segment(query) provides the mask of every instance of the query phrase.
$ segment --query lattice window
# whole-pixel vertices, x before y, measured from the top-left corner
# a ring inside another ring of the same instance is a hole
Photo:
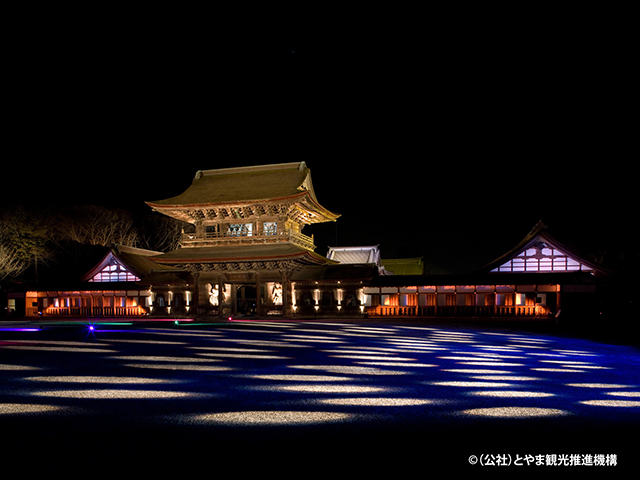
[[[109,265],[105,266],[102,270],[91,278],[88,282],[132,282],[139,281],[140,279],[123,266],[123,265],[112,259]]]
[[[560,250],[551,247],[542,242],[537,245],[533,246],[522,252],[517,256],[492,271],[493,272],[547,272],[570,271],[592,271],[593,269],[582,263],[570,257]]]

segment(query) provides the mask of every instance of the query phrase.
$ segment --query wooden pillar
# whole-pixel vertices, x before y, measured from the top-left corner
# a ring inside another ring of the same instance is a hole
[[[557,285],[556,290],[557,291],[556,296],[556,308],[558,312],[561,308],[561,286],[559,285]]]
[[[492,305],[493,315],[494,317],[497,316],[497,288],[494,284],[493,286],[493,307]]]
[[[293,312],[291,296],[292,290],[290,279],[291,273],[289,269],[282,269],[281,272],[282,278],[283,300],[283,316],[292,316]]]
[[[202,239],[205,237],[205,233],[206,229],[204,225],[201,220],[195,222],[195,233],[196,239]]]
[[[435,299],[434,312],[434,316],[438,316],[438,294],[437,287],[436,285],[435,294]]]
[[[261,284],[260,273],[256,271],[255,277],[256,299],[256,314],[261,317],[262,313],[261,290]]]
[[[199,301],[200,297],[199,290],[199,279],[200,273],[196,271],[197,272],[193,272],[194,284],[193,293],[193,297],[190,303],[193,310],[192,315],[197,316],[199,313],[199,309],[200,305]]]
[[[221,319],[225,317],[223,310],[225,303],[227,300],[224,295],[225,295],[224,290],[224,278],[222,274],[217,281],[218,289],[218,315]]]
[[[561,286],[557,283],[556,290],[556,315],[555,319],[557,325],[558,324],[560,320],[561,302]]]
[[[458,308],[458,294],[457,290],[458,286],[455,287],[454,296],[454,316],[457,316]]]
[[[473,308],[474,316],[478,317],[477,292],[477,285],[474,285],[473,304]]]
[[[230,304],[231,312],[231,316],[235,316],[237,313],[237,291],[236,293],[237,286],[235,283],[231,283],[231,293],[230,297],[231,306]]]

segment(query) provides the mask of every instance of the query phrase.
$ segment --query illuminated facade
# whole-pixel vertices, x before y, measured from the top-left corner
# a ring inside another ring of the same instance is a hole
[[[71,288],[59,286],[22,291],[25,315],[100,317],[198,317],[203,319],[245,315],[253,315],[266,318],[274,316],[455,317],[507,317],[552,318],[561,311],[586,312],[595,309],[597,279],[608,272],[560,243],[548,233],[546,226],[540,223],[513,249],[480,270],[463,275],[425,275],[422,258],[383,260],[378,246],[330,247],[326,257],[316,253],[313,238],[302,234],[305,225],[335,221],[340,216],[320,206],[313,189],[310,172],[304,162],[273,165],[198,171],[190,187],[177,197],[146,203],[158,212],[188,223],[178,249],[164,253],[118,246],[113,248]],[[7,307],[15,309],[20,295],[16,294]]]
[[[423,316],[516,317],[547,318],[567,309],[573,313],[592,313],[596,307],[596,289],[599,277],[608,274],[607,270],[585,259],[556,240],[549,234],[546,226],[541,221],[515,248],[478,271],[463,275],[398,275],[377,277],[362,290],[365,295],[365,309],[369,316]]]
[[[152,258],[160,264],[183,269],[192,274],[195,285],[193,295],[198,314],[224,317],[237,314],[278,315],[290,315],[294,313],[293,275],[306,267],[335,264],[336,262],[315,253],[314,239],[301,233],[305,225],[334,221],[340,216],[320,206],[313,189],[310,171],[304,162],[273,165],[198,171],[191,186],[183,193],[174,198],[148,203],[154,210],[190,224],[192,230],[183,234],[180,249]]]
[[[47,288],[29,289],[9,295],[9,308],[17,309],[16,301],[23,302],[20,310],[24,309],[24,314],[29,317],[43,316],[48,317],[145,317],[152,311],[153,295],[150,284],[145,284],[141,279],[147,276],[152,268],[159,268],[150,258],[160,253],[158,252],[123,246],[113,246],[106,254],[99,263],[76,282],[69,284],[54,284]]]

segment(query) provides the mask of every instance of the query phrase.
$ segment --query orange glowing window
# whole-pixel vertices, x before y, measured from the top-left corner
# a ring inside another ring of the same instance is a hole
[[[398,306],[398,294],[385,294],[381,295],[381,304],[384,306]]]

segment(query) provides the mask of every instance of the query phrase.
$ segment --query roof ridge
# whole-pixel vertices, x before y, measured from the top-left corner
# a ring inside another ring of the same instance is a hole
[[[124,245],[118,244],[114,244],[113,247],[119,252],[123,253],[127,253],[144,256],[152,256],[157,255],[163,253],[163,252],[146,249]]]
[[[197,171],[195,177],[197,179],[204,176],[224,175],[238,173],[248,173],[290,169],[296,169],[301,171],[306,168],[306,164],[303,160],[302,162],[295,162],[275,164],[260,165],[254,166],[232,167],[216,169],[200,170]]]

